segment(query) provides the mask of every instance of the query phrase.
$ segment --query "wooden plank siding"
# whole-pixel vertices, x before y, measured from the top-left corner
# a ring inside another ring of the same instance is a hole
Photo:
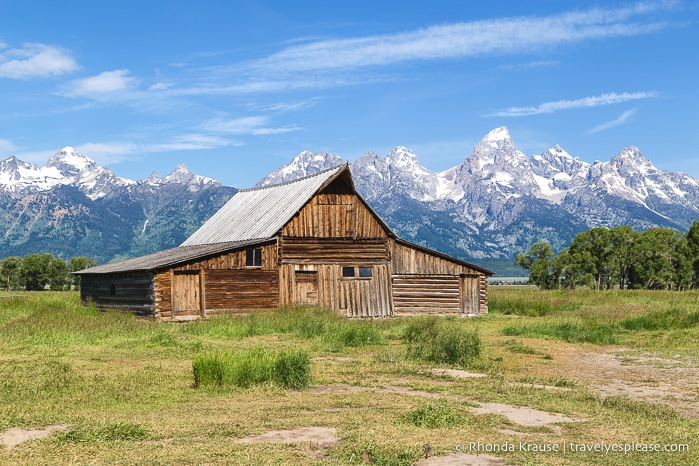
[[[277,308],[279,304],[279,275],[278,271],[254,270],[205,270],[206,292],[206,315],[213,315],[242,310],[268,308]]]
[[[370,265],[359,262],[357,266],[367,267],[371,269],[372,276],[365,278],[342,278],[342,264],[282,264],[280,268],[280,293],[281,305],[309,304],[307,297],[299,293],[303,289],[299,282],[299,278],[306,281],[309,272],[315,272],[317,279],[317,303],[320,307],[332,309],[349,317],[364,317],[371,318],[384,317],[393,315],[391,300],[389,267],[387,263]]]
[[[387,232],[371,211],[355,194],[318,194],[310,200],[284,227],[282,231],[282,236],[287,237],[340,238],[387,238]]]

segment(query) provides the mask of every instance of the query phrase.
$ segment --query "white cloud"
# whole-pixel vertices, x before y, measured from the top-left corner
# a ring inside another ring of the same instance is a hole
[[[255,63],[256,67],[274,71],[291,72],[315,70],[342,69],[391,64],[410,61],[481,56],[485,55],[522,52],[565,44],[612,37],[633,36],[648,33],[668,26],[667,24],[653,21],[643,24],[632,21],[637,17],[662,9],[667,9],[669,2],[641,2],[628,7],[612,8],[598,8],[542,17],[519,17],[440,25],[401,33],[355,38],[319,41],[290,47]]]
[[[98,75],[76,80],[72,82],[66,95],[73,96],[98,96],[128,89],[136,84],[136,79],[128,76],[130,70],[124,69],[103,72]]]
[[[596,107],[636,100],[653,98],[657,96],[657,92],[651,91],[649,92],[639,92],[607,93],[596,96],[591,96],[573,100],[562,100],[542,103],[536,106],[524,107],[511,107],[507,109],[491,113],[485,116],[508,117],[518,117],[552,113],[563,110]]]
[[[152,143],[120,142],[116,141],[106,142],[89,142],[76,147],[77,151],[88,156],[100,164],[111,165],[130,160],[146,153],[154,153],[184,150],[203,150],[234,145],[238,145],[239,143],[220,137],[202,134],[189,134],[173,138],[172,141]]]
[[[79,69],[77,62],[66,50],[58,47],[37,43],[26,43],[20,48],[4,50],[0,55],[0,77],[19,79],[26,79],[36,77],[53,77],[66,74]]]
[[[637,109],[632,109],[624,112],[617,118],[611,121],[601,124],[590,130],[586,133],[594,133],[602,131],[625,124],[636,113]]]
[[[265,135],[285,133],[301,129],[295,126],[289,126],[278,128],[267,127],[268,117],[264,116],[251,116],[228,120],[224,119],[213,119],[208,121],[201,125],[201,129],[214,133],[220,133],[238,135]]]

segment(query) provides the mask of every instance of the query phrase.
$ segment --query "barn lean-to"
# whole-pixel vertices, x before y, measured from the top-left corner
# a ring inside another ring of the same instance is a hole
[[[240,191],[179,247],[136,258],[75,272],[81,276],[81,296],[103,308],[118,307],[163,320],[186,320],[253,309],[270,309],[301,304],[331,309],[348,317],[372,318],[421,313],[443,313],[470,315],[487,313],[487,278],[493,273],[486,269],[398,238],[356,191],[348,164],[282,184]]]

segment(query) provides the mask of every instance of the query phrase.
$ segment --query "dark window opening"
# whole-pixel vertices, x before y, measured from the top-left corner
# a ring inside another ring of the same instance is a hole
[[[342,278],[372,278],[372,268],[370,267],[345,266],[342,269]]]
[[[261,267],[262,263],[262,248],[247,248],[246,251],[246,267]]]
[[[116,296],[116,286],[113,284],[112,283],[109,287],[110,295],[114,296],[115,294]]]

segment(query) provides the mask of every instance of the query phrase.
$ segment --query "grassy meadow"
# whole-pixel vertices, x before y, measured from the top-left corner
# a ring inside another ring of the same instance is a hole
[[[113,464],[276,464],[352,464],[413,465],[423,457],[423,444],[431,444],[431,457],[469,450],[470,441],[488,445],[514,444],[516,450],[492,453],[513,465],[582,465],[692,464],[699,455],[699,419],[691,413],[699,402],[698,384],[673,392],[673,383],[688,383],[699,369],[699,293],[650,291],[540,291],[530,287],[490,287],[490,315],[475,318],[419,317],[354,322],[318,309],[294,308],[185,323],[160,323],[117,312],[103,313],[81,304],[76,293],[22,293],[22,297],[0,298],[0,433],[15,428],[37,429],[53,425],[66,425],[68,429],[0,451],[0,465]],[[269,432],[310,426],[335,428],[340,442],[330,450],[314,444],[243,443],[240,439]],[[518,424],[502,414],[474,412],[480,403],[525,407],[575,418],[578,422],[532,425]],[[531,451],[562,444],[630,444],[689,445],[689,452],[571,452]],[[645,387],[651,395],[641,398],[595,388],[616,376],[622,384]],[[437,368],[463,370],[485,376],[460,378],[432,371]],[[520,441],[529,445],[529,452],[518,449]]]

